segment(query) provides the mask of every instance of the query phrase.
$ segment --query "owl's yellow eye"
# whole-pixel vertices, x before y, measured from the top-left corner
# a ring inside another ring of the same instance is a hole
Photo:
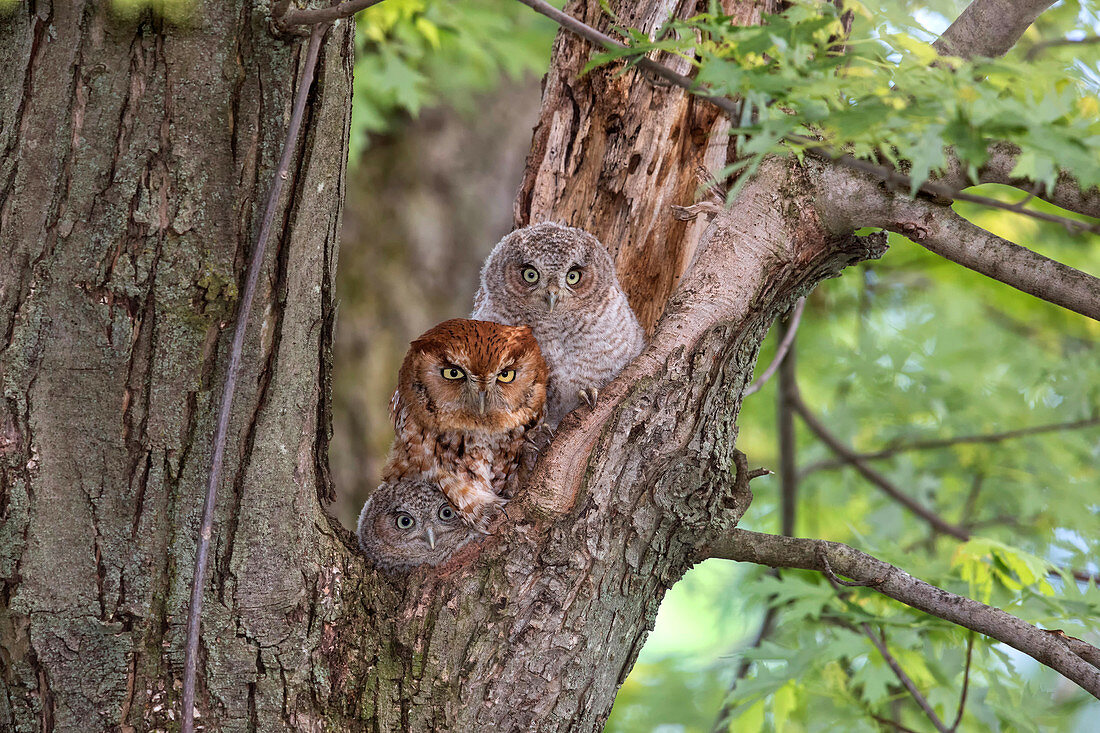
[[[525,267],[522,271],[522,276],[525,282],[532,284],[538,282],[540,276],[537,270],[532,267]]]
[[[502,383],[507,383],[512,382],[515,378],[517,372],[513,369],[508,369],[500,372],[497,376],[497,380]]]
[[[415,521],[411,515],[402,512],[398,514],[395,523],[398,528],[404,530],[410,529],[415,523]]]
[[[465,378],[466,374],[463,370],[455,367],[446,367],[441,370],[441,373],[444,378],[450,380],[459,380]]]
[[[567,273],[566,280],[567,284],[572,286],[577,284],[581,279],[581,270],[578,268],[573,268]]]

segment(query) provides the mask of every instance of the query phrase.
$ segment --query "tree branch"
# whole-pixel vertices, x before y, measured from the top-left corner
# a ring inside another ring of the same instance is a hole
[[[1052,5],[1057,0],[974,0],[960,15],[933,45],[938,53],[966,58],[974,56],[999,57],[1008,52],[1042,12]]]
[[[192,733],[193,727],[195,685],[205,574],[212,534],[213,515],[217,489],[221,479],[226,441],[249,317],[276,211],[295,148],[323,37],[328,29],[328,24],[317,24],[312,31],[288,126],[281,157],[274,175],[247,274],[245,287],[238,307],[226,378],[222,392],[214,441],[211,465],[196,548],[195,565],[187,623],[184,670],[182,685],[182,733]]]
[[[1029,0],[1023,3],[1012,0],[974,0],[933,46],[937,51],[966,58],[976,55],[998,57],[1007,52],[1041,13],[1054,2],[1043,0]],[[949,158],[949,173],[937,179],[959,189],[978,183],[1000,183],[1020,188],[1064,209],[1094,217],[1100,217],[1100,188],[1083,190],[1071,175],[1060,171],[1053,191],[1045,191],[1046,187],[1024,178],[1011,176],[1019,151],[1012,145],[996,144],[989,149],[989,158],[979,172],[977,181],[968,180],[966,169],[952,154]],[[1049,47],[1074,43],[1093,43],[1100,40],[1100,35],[1074,41],[1061,39],[1037,43],[1029,49],[1025,59],[1031,60]]]
[[[929,250],[947,259],[1029,294],[1095,320],[1100,320],[1100,279],[1037,253],[1029,249],[995,235],[973,224],[949,209],[925,207],[926,213],[922,221],[905,220],[892,222],[883,228],[902,234]]]
[[[1075,39],[1064,38],[1058,39],[1053,39],[1036,43],[1029,48],[1024,59],[1030,61],[1043,53],[1047,50],[1053,47],[1080,45],[1090,45],[1100,43],[1100,35],[1093,35]]]
[[[949,167],[944,175],[935,180],[955,188],[961,188],[980,183],[994,183],[1013,186],[1066,210],[1100,219],[1100,186],[1083,190],[1074,177],[1063,171],[1059,173],[1052,190],[1027,178],[1012,175],[1020,150],[1011,144],[1000,143],[990,146],[987,152],[988,158],[978,171],[976,180],[971,180],[965,167],[953,155],[949,159]]]
[[[790,538],[735,529],[722,538],[711,542],[700,551],[699,558],[721,558],[742,562],[751,562],[777,568],[798,568],[824,572],[826,562],[838,573],[868,585],[878,592],[921,611],[983,634],[1013,647],[1060,673],[1100,700],[1100,669],[1085,659],[1100,656],[1100,651],[1080,640],[1069,641],[1057,633],[1040,629],[998,609],[944,590],[913,577],[898,568],[844,544],[801,538]]]
[[[833,167],[824,171],[822,204],[831,209],[823,215],[832,226],[850,230],[865,226],[878,227],[903,234],[916,243],[945,258],[1020,290],[1096,320],[1100,320],[1100,279],[992,234],[972,224],[949,208],[910,198],[900,193],[891,192],[848,170]]]
[[[743,397],[756,393],[769,381],[784,360],[794,341],[805,304],[805,297],[799,299],[795,307],[788,323],[783,331],[783,335],[772,361],[758,379],[754,380],[744,391]]]
[[[967,193],[947,184],[945,178],[927,180],[917,191],[940,202],[963,201],[1001,210],[1008,211],[1035,219],[1059,224],[1072,231],[1085,232],[1100,234],[1100,224],[1083,222],[1063,216],[1023,208],[1018,204],[1010,204],[988,197]],[[812,148],[807,151],[828,162],[837,163],[845,168],[867,174],[883,184],[891,191],[910,191],[913,179],[888,166],[844,155],[832,160],[825,148]],[[1089,200],[1092,195],[1088,192],[1079,192],[1080,200]],[[811,140],[799,137],[795,141],[805,145]],[[1066,196],[1067,201],[1072,202],[1072,197]],[[971,185],[965,182],[959,185]],[[981,182],[996,182],[990,180]]]
[[[853,466],[869,481],[893,499],[927,522],[936,531],[964,541],[970,539],[970,533],[965,529],[949,522],[925,507],[902,491],[891,482],[869,466],[850,448],[833,435],[808,407],[797,390],[792,398],[796,410],[810,429],[835,453]]]
[[[937,51],[966,58],[976,55],[993,57],[1005,54],[1041,13],[1053,3],[1045,0],[1018,2],[1011,0],[975,0],[933,46]],[[949,172],[939,180],[961,189],[975,183],[1000,183],[1020,188],[1064,209],[1100,218],[1100,187],[1084,191],[1070,174],[1060,172],[1053,191],[1046,191],[1044,187],[1027,179],[1011,176],[1019,151],[1012,145],[996,144],[989,149],[989,158],[979,172],[977,181],[968,180],[966,169],[952,154],[949,158]],[[1025,57],[1030,60],[1047,48],[1072,42],[1066,38],[1034,44]]]
[[[289,0],[283,0],[273,8],[273,15],[280,26],[309,25],[332,22],[344,18],[352,16],[360,11],[379,3],[383,0],[349,0],[330,7],[301,9],[291,8]]]
[[[777,401],[777,425],[780,472],[780,533],[786,536],[794,536],[796,529],[799,481],[797,466],[797,437],[795,421],[796,403],[799,392],[797,380],[796,359],[797,350],[793,342],[797,321],[793,320],[783,326],[783,342],[790,342],[788,356],[780,362]]]
[[[854,454],[863,461],[890,458],[899,454],[910,452],[941,449],[964,444],[975,444],[996,443],[1049,432],[1080,429],[1100,425],[1100,417],[1076,421],[1035,426],[997,433],[958,436],[950,438],[930,439],[897,444],[874,452]],[[803,477],[818,471],[834,469],[851,464],[846,458],[840,458],[818,461],[805,467],[799,474]]]

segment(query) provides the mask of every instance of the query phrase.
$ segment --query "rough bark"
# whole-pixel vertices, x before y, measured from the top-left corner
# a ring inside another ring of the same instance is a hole
[[[155,730],[177,721],[184,620],[216,402],[241,274],[280,148],[302,47],[298,38],[275,38],[269,30],[265,3],[203,3],[201,16],[178,26],[148,14],[130,19],[114,15],[106,2],[21,3],[0,25],[0,359],[5,399],[0,403],[2,495],[0,630],[0,728],[16,731]],[[316,456],[327,440],[323,404],[350,83],[350,35],[346,24],[330,35],[309,117],[310,130],[292,169],[280,218],[284,233],[270,249],[247,344],[216,520],[214,558],[203,617],[200,721],[221,730],[278,729],[320,716],[312,696],[308,652],[320,636],[312,624],[319,547],[331,542],[321,500],[327,492]]]
[[[1055,0],[974,0],[933,45],[939,53],[967,57],[976,56],[999,57],[1008,52],[1042,12],[1054,4]]]

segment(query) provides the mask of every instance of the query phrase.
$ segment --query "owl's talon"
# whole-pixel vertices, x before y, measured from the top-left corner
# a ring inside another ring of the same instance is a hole
[[[499,495],[495,495],[490,499],[478,506],[469,508],[464,511],[460,510],[460,514],[465,522],[474,530],[484,535],[491,534],[490,528],[499,515],[505,513],[503,508],[509,499]]]
[[[598,396],[598,389],[595,387],[587,387],[579,390],[579,395],[584,402],[591,408],[595,408]]]
[[[540,454],[544,450],[550,445],[555,435],[555,430],[545,423],[540,423],[539,425],[529,430],[524,438],[524,442],[532,448],[535,452]]]

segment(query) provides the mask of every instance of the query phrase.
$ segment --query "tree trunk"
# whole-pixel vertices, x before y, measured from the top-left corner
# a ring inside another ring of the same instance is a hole
[[[770,322],[821,279],[882,250],[882,241],[857,239],[816,206],[821,193],[814,170],[772,160],[744,188],[734,208],[709,224],[674,220],[669,206],[693,203],[699,164],[716,169],[730,158],[725,120],[677,89],[656,88],[635,73],[577,76],[593,49],[570,36],[559,36],[517,210],[518,223],[552,218],[590,229],[614,251],[627,293],[652,338],[645,352],[605,389],[592,413],[568,418],[498,531],[441,567],[390,578],[364,565],[350,534],[327,518],[328,351],[332,330],[331,297],[349,96],[350,52],[346,22],[329,37],[304,142],[250,328],[215,530],[214,556],[204,605],[199,715],[207,730],[590,730],[601,726],[668,589],[692,563],[702,545],[736,524],[752,497],[732,475],[741,395]],[[113,19],[99,6],[38,4],[0,30],[4,160],[0,162],[4,411],[2,416],[4,601],[1,718],[13,730],[142,730],[168,727],[178,714],[184,619],[210,439],[236,291],[280,143],[301,43],[271,38],[260,7],[204,7],[209,15],[187,27]],[[622,22],[650,30],[665,20],[667,2],[622,0],[616,8]],[[726,0],[726,11],[750,23],[769,2]],[[568,12],[606,28],[597,0],[573,3]]]
[[[135,19],[115,15],[110,2],[32,2],[10,11],[0,23],[0,358],[4,398],[0,406],[2,608],[0,612],[0,729],[16,731],[140,731],[169,728],[179,717],[179,678],[198,524],[238,290],[282,143],[303,45],[297,37],[276,38],[268,27],[268,2],[196,3],[193,17],[174,23],[145,12]],[[332,541],[323,507],[327,367],[351,80],[350,24],[344,23],[329,34],[307,125],[279,213],[282,232],[270,246],[247,342],[217,511],[203,622],[199,720],[210,730],[285,729],[319,718],[308,661],[321,636],[313,623],[320,556]]]

